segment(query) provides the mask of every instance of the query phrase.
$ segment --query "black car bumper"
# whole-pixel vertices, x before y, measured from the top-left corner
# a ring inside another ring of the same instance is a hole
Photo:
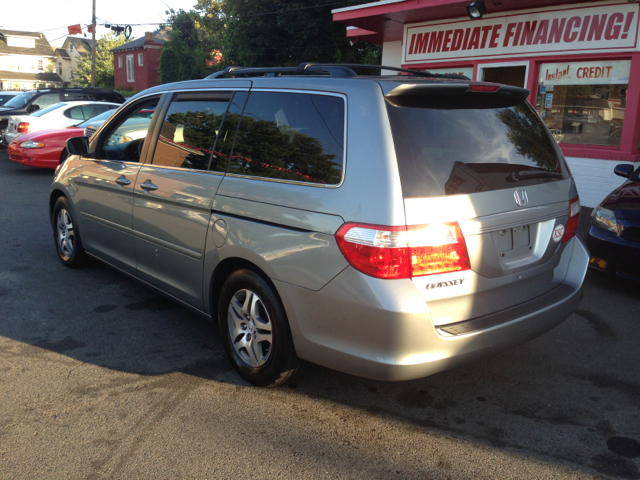
[[[586,244],[590,253],[590,267],[599,270],[616,274],[623,277],[636,280],[640,280],[640,242],[625,239],[612,232],[596,227],[591,223],[586,240]]]

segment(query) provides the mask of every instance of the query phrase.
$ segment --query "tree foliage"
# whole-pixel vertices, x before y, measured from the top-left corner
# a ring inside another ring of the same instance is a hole
[[[335,7],[335,0],[253,0],[249,2],[245,0],[224,0],[223,10],[226,15],[226,28],[223,40],[225,59],[228,63],[236,63],[247,67],[295,65],[305,61],[332,63],[340,62],[380,64],[381,47],[364,42],[352,42],[346,35],[346,26],[333,21],[331,9]],[[367,3],[363,1],[355,1],[351,4]],[[207,0],[200,0],[200,6]]]
[[[163,82],[176,79],[175,72],[182,70],[180,80],[203,78],[210,70],[221,69],[227,65],[260,66],[282,66],[295,65],[305,61],[332,63],[358,63],[381,64],[381,47],[365,42],[354,42],[347,38],[345,25],[334,22],[330,10],[335,7],[335,0],[198,0],[194,8],[190,12],[169,10],[167,25],[171,27],[170,39],[163,48],[173,50],[176,55],[171,55],[172,59],[178,58],[180,68],[170,63],[172,72],[165,71],[161,60],[160,74]],[[341,5],[348,6],[367,2],[367,0],[356,0]]]
[[[112,49],[122,45],[128,41],[123,34],[117,36],[110,32],[97,41],[96,58],[95,70],[96,72],[95,85],[101,87],[114,89],[114,73],[113,56],[110,52]],[[74,73],[74,79],[82,86],[91,86],[91,55],[86,55],[80,60]]]
[[[169,41],[165,44],[160,61],[160,77],[162,82],[197,79],[203,78],[208,74],[207,67],[207,60],[211,59],[212,51],[219,49],[224,26],[222,18],[204,11],[200,12],[195,10],[185,11],[181,9],[177,11],[171,10],[167,11],[169,18],[166,26],[170,28]],[[215,12],[214,4],[218,2],[210,2],[212,11]]]
[[[160,61],[159,67],[160,79],[161,83],[169,83],[183,80],[184,77],[182,65],[179,55],[174,48],[164,48],[162,51],[159,61]]]

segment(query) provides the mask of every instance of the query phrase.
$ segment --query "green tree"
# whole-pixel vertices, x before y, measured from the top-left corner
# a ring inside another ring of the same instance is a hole
[[[169,16],[166,27],[170,29],[168,42],[164,44],[163,56],[168,56],[172,61],[165,60],[164,65],[161,56],[160,75],[162,82],[205,78],[210,73],[207,69],[207,60],[211,59],[211,52],[221,49],[221,41],[224,25],[222,18],[215,13],[219,8],[219,4],[214,1],[210,1],[208,6],[203,6],[201,11],[193,10],[188,11],[180,10],[176,11],[172,9],[166,12]],[[172,54],[164,53],[171,50]]]
[[[354,42],[346,37],[346,26],[333,21],[330,9],[335,8],[335,0],[253,0],[249,2],[245,0],[224,0],[222,10],[226,16],[226,27],[223,42],[225,61],[249,67],[262,66],[278,66],[295,65],[305,61],[332,63],[361,63],[380,64],[381,56],[381,47],[365,42]],[[199,0],[198,8],[203,9],[208,0]],[[366,3],[365,1],[354,1],[352,5]]]
[[[183,80],[184,78],[183,70],[179,55],[173,48],[163,48],[159,61],[159,71],[161,83],[170,83]]]
[[[95,85],[101,87],[110,88],[114,88],[114,61],[110,50],[126,43],[127,41],[124,35],[115,35],[110,32],[97,41],[95,70],[96,72]],[[91,55],[85,55],[79,62],[76,69],[73,74],[76,81],[83,86],[91,86]]]

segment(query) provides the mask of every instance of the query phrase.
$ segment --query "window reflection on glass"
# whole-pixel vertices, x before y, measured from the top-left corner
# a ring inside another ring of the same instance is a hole
[[[341,182],[343,164],[344,114],[344,102],[342,98],[332,96],[291,93],[251,92],[240,123],[230,163],[229,172],[235,174],[293,181],[333,185]]]
[[[180,94],[172,103],[162,125],[152,164],[200,170],[207,170],[213,147],[218,131],[229,102],[229,95],[205,97],[201,94],[197,99],[191,94]]]
[[[538,106],[539,112],[558,143],[593,145],[619,146],[623,123],[626,104],[626,94],[628,85],[556,85],[552,92],[545,91]]]
[[[512,189],[560,180],[566,177],[553,142],[531,107],[526,103],[520,103],[512,107],[496,108],[481,104],[482,96],[472,94],[458,105],[466,108],[437,109],[433,108],[409,108],[387,105],[399,167],[404,197],[411,198],[444,195],[466,194],[503,189]]]

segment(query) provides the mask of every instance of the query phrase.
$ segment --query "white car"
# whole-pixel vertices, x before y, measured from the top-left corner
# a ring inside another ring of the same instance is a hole
[[[24,133],[47,129],[59,129],[80,124],[96,116],[109,110],[116,109],[122,105],[115,103],[88,101],[69,101],[67,102],[59,102],[41,110],[39,110],[30,115],[23,115],[10,117],[9,122],[3,136],[5,143],[8,144]]]

